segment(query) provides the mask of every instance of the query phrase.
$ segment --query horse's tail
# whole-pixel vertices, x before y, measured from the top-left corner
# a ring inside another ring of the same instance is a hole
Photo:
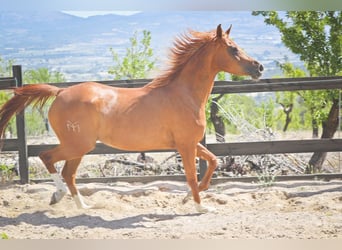
[[[63,89],[51,85],[43,84],[32,84],[30,85],[26,85],[22,87],[14,89],[14,96],[3,105],[0,110],[0,138],[3,138],[5,131],[7,125],[13,115],[18,113],[22,111],[26,107],[32,103],[36,107],[41,108],[47,101],[49,99],[58,95]]]

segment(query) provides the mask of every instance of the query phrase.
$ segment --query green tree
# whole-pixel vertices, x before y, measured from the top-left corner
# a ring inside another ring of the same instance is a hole
[[[225,109],[229,109],[228,102],[236,103],[234,102],[239,103],[243,102],[247,106],[249,100],[244,98],[245,96],[228,95],[224,94],[219,94],[217,95],[211,95],[209,98],[208,103],[206,107],[207,127],[209,130],[214,129],[217,142],[225,142],[225,138],[226,130],[228,130],[231,132],[236,132],[236,128],[231,123],[220,111],[219,106],[221,106]],[[227,75],[224,71],[217,73],[216,79],[219,81],[225,81]],[[234,75],[230,75],[232,81],[240,81],[245,79],[245,77],[241,76]],[[234,99],[236,101],[230,101]]]
[[[342,74],[342,11],[288,11],[283,15],[275,11],[254,11],[252,15],[262,15],[266,24],[275,26],[280,32],[283,43],[294,53],[299,55],[301,60],[304,62],[310,76],[333,76]],[[339,91],[335,90],[327,90],[321,91],[310,92],[316,94],[306,94],[303,98],[307,106],[311,107],[314,120],[322,125],[322,133],[321,138],[332,138],[338,127],[338,116],[339,112],[338,101]],[[326,152],[315,152],[311,158],[309,164],[315,172],[321,171],[321,167],[326,157]]]
[[[153,58],[153,51],[150,46],[151,42],[151,32],[144,30],[142,39],[139,40],[137,31],[130,39],[130,47],[126,48],[126,53],[124,57],[120,58],[118,54],[114,49],[115,48],[110,48],[113,58],[115,65],[109,68],[108,73],[114,75],[114,80],[127,79],[143,79],[147,77],[147,73],[154,69],[155,64],[155,60]]]
[[[286,91],[284,92],[277,92],[276,95],[276,103],[278,103],[282,108],[283,112],[285,115],[285,120],[283,128],[283,132],[286,132],[292,120],[292,115],[294,108],[295,102],[298,95],[298,93],[291,91]],[[283,63],[277,62],[277,64],[282,70],[285,77],[305,77],[306,73],[301,69],[288,62]]]
[[[39,68],[25,71],[23,78],[24,83],[34,84],[35,83],[52,83],[67,82],[63,74],[59,72],[52,72],[47,68]],[[27,111],[26,119],[28,126],[28,134],[33,135],[40,134],[45,131],[49,131],[49,125],[47,117],[47,112],[48,106],[44,106],[41,110],[39,110],[28,108]]]
[[[259,119],[256,119],[256,122],[252,123],[255,127],[261,128],[265,128],[274,129],[277,124],[276,121],[278,118],[276,114],[275,113],[275,102],[273,98],[271,98],[266,101],[263,101],[257,109],[257,112]]]
[[[59,72],[52,72],[47,68],[39,68],[35,70],[35,69],[25,71],[24,74],[24,82],[32,84],[33,83],[54,83],[65,82],[66,80],[63,74]]]

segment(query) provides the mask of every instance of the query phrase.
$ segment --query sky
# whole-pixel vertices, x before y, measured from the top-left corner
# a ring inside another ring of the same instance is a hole
[[[148,0],[96,0],[61,0],[57,1],[39,0],[10,0],[0,0],[0,5],[2,10],[14,10],[18,11],[33,10],[55,10],[78,11],[119,11],[126,10],[133,11],[147,11],[166,10],[170,11],[177,10],[205,10],[209,11],[230,10],[298,10],[342,10],[342,1],[338,0],[326,0],[322,1],[304,0],[237,0],[173,0],[166,1]]]

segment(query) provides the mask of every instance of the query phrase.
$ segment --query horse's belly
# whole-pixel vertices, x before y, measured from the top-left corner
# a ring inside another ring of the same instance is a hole
[[[158,149],[174,149],[174,142],[172,136],[168,133],[164,131],[153,130],[143,130],[131,129],[133,130],[125,129],[121,129],[113,128],[113,133],[103,136],[98,139],[105,144],[115,148],[123,150],[138,151],[142,151]]]

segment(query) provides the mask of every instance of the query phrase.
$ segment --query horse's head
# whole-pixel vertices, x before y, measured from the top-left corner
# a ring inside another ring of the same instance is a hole
[[[220,71],[225,71],[237,75],[250,75],[253,79],[257,79],[261,76],[264,69],[263,65],[246,54],[234,41],[229,38],[232,25],[225,33],[222,29],[221,24],[217,26],[215,37],[216,59],[217,66]]]

